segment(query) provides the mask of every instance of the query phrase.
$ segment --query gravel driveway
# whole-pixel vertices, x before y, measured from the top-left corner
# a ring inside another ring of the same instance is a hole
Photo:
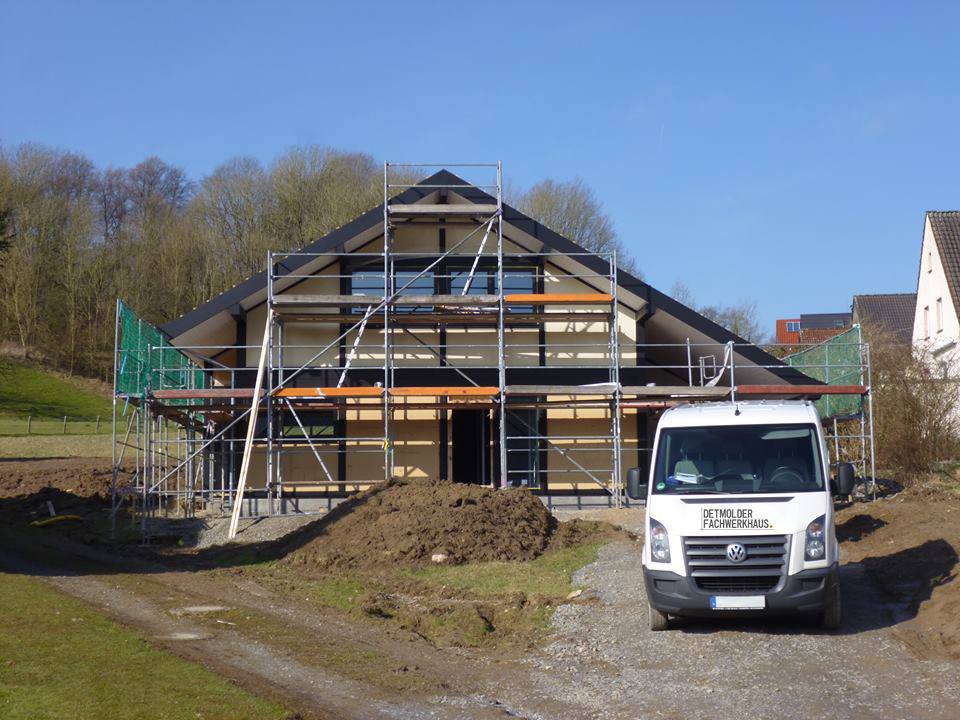
[[[582,718],[735,718],[746,720],[773,718],[953,718],[960,716],[960,683],[957,664],[916,660],[889,633],[897,609],[882,602],[858,564],[844,565],[841,571],[845,620],[840,632],[828,633],[799,622],[767,621],[762,623],[686,621],[678,629],[656,633],[648,630],[640,558],[640,542],[611,544],[602,548],[598,561],[580,570],[575,579],[595,592],[597,602],[561,606],[555,616],[556,641],[526,661],[536,692],[556,697],[582,710]],[[536,709],[519,702],[513,708],[530,717],[543,717]]]

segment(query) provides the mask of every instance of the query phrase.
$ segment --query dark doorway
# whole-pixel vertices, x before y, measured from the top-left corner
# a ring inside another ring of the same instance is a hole
[[[456,482],[482,484],[488,481],[488,460],[486,452],[488,433],[487,412],[483,410],[469,409],[451,410],[452,438],[452,480]]]

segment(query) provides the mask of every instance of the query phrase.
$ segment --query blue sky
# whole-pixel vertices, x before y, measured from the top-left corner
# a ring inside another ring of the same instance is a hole
[[[341,3],[53,3],[0,1],[0,143],[37,142],[83,152],[100,165],[124,166],[156,154],[199,178],[232,155],[254,155],[265,162],[293,144],[314,143],[368,152],[381,160],[503,160],[507,179],[520,188],[543,178],[582,178],[595,189],[650,283],[665,290],[682,280],[701,304],[754,299],[769,330],[777,316],[848,309],[853,293],[911,291],[915,286],[924,210],[960,208],[960,5],[921,3],[605,3],[601,2]]]

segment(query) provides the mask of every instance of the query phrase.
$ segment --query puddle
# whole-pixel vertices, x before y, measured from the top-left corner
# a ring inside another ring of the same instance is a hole
[[[212,636],[199,633],[183,632],[176,632],[166,635],[157,636],[157,639],[175,641],[185,641],[209,639]]]
[[[175,615],[212,613],[225,611],[231,609],[227,607],[219,605],[197,605],[193,606],[186,606],[172,609],[170,612]]]

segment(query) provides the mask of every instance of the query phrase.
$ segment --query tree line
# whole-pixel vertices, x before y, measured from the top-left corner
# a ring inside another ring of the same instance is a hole
[[[165,323],[264,268],[268,250],[297,250],[383,201],[383,166],[367,154],[314,146],[294,147],[265,165],[249,156],[230,159],[196,182],[182,169],[153,156],[130,168],[99,168],[82,154],[29,144],[0,149],[0,340],[36,354],[67,372],[108,378],[112,365],[115,300],[121,298],[152,324]],[[507,200],[592,251],[619,249],[622,263],[633,266],[593,191],[580,180],[564,182],[545,180]]]

